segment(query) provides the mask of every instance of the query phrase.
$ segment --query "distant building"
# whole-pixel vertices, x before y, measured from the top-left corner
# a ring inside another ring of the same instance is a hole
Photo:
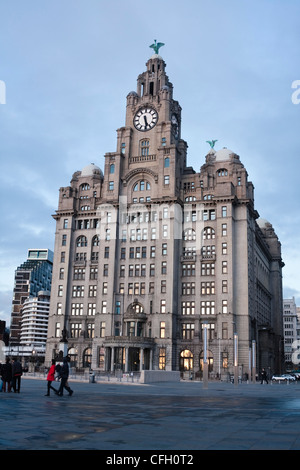
[[[10,333],[10,346],[19,346],[21,343],[21,333],[22,311],[24,304],[29,297],[37,297],[40,291],[51,291],[53,259],[53,252],[48,249],[29,249],[27,260],[19,266],[15,272],[15,279],[13,296],[11,320]]]
[[[21,330],[20,339],[20,346],[31,345],[35,347],[40,346],[46,347],[46,345],[48,326],[50,299],[50,291],[40,291],[36,297],[29,297],[25,301],[22,310]]]
[[[284,342],[284,353],[285,369],[288,370],[298,368],[298,356],[297,352],[299,348],[298,345],[298,341],[300,338],[298,334],[299,326],[299,321],[297,313],[297,308],[294,297],[291,299],[283,299],[283,320]]]
[[[181,137],[181,107],[173,97],[173,86],[165,72],[166,64],[160,55],[154,54],[147,62],[145,71],[138,76],[137,91],[128,93],[125,122],[117,131],[117,150],[105,155],[104,172],[93,163],[74,173],[69,186],[60,188],[58,208],[55,215],[56,227],[53,276],[46,358],[46,364],[59,355],[63,343],[74,367],[91,367],[98,371],[127,373],[148,370],[180,371],[183,376],[201,377],[204,359],[208,361],[210,377],[229,377],[237,361],[239,375],[248,374],[254,364],[257,369],[263,367],[273,372],[281,370],[283,356],[282,299],[282,272],[281,245],[271,224],[260,217],[254,206],[254,187],[238,154],[226,148],[215,150],[213,140],[210,149],[197,170],[187,166],[187,144]],[[198,120],[205,120],[205,115],[200,111]]]

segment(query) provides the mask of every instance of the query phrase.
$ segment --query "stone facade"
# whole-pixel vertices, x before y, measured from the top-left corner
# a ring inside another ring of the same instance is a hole
[[[249,348],[256,342],[256,365],[278,371],[281,360],[278,348],[282,334],[281,252],[279,240],[269,223],[258,224],[259,217],[254,205],[254,188],[238,155],[226,148],[217,151],[211,148],[198,172],[187,166],[187,144],[181,137],[181,107],[173,97],[173,87],[166,74],[164,60],[156,54],[148,60],[145,72],[138,76],[137,91],[128,93],[125,126],[117,130],[117,150],[105,155],[104,175],[98,166],[91,164],[74,173],[69,187],[60,188],[58,209],[54,216],[56,223],[55,251],[46,359],[47,364],[60,352],[62,333],[73,367],[91,367],[95,370],[130,372],[145,370],[179,371],[186,376],[200,377],[202,372],[204,340],[203,328],[207,328],[207,357],[211,376],[226,376],[234,371],[234,333],[238,338],[238,366],[240,375],[249,372]]]

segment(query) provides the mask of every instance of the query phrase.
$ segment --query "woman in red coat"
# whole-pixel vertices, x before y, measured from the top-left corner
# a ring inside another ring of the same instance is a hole
[[[52,360],[52,364],[49,370],[47,377],[47,392],[45,396],[50,396],[50,389],[52,389],[57,395],[58,391],[51,385],[53,380],[54,382],[55,380],[55,360]]]

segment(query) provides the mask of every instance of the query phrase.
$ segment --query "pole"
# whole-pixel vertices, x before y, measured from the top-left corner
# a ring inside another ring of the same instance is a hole
[[[238,385],[238,336],[235,332],[234,337],[234,385]]]
[[[252,379],[253,383],[256,383],[256,343],[254,339],[252,342]]]
[[[203,353],[204,357],[203,366],[203,388],[208,388],[208,373],[207,354],[207,323],[205,323],[203,324],[204,336],[204,349]]]

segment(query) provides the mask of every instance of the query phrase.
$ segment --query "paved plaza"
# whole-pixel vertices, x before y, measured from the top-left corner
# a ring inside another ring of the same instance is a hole
[[[21,394],[9,393],[0,393],[1,425],[0,450],[75,450],[140,451],[144,450],[155,451],[230,450],[300,450],[300,383],[287,384],[250,384],[244,383],[236,385],[230,383],[210,382],[206,390],[201,382],[159,383],[145,385],[107,382],[103,383],[71,382],[71,387],[74,391],[73,396],[46,396],[46,380],[22,377]]]

